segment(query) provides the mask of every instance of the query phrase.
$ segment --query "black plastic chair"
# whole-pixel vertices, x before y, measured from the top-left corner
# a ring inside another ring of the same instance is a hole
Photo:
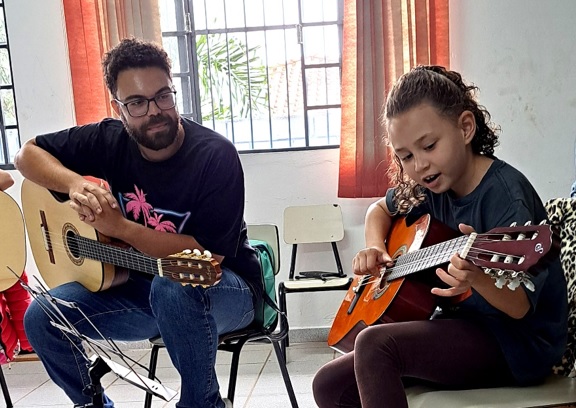
[[[285,314],[278,313],[276,321],[266,328],[263,323],[264,302],[257,307],[258,312],[254,322],[248,327],[239,331],[228,333],[220,337],[218,350],[232,352],[232,358],[227,398],[233,403],[235,393],[240,354],[243,347],[247,342],[268,341],[272,343],[292,407],[297,408],[298,406],[293,387],[286,366],[285,358],[280,345],[288,332],[288,324]],[[273,250],[275,275],[280,270],[279,243],[278,226],[271,224],[249,224],[248,229],[248,235],[250,239],[256,239],[268,242]],[[149,367],[149,378],[154,379],[156,370],[159,350],[165,346],[162,339],[158,337],[150,340],[152,345]],[[144,407],[151,408],[152,395],[147,392]],[[279,327],[279,331],[275,332],[276,327]],[[279,311],[278,307],[274,307]]]

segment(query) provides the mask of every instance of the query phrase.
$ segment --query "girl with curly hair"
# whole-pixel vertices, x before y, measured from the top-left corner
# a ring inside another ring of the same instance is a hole
[[[545,378],[564,353],[567,333],[567,303],[566,284],[558,258],[539,266],[531,278],[534,292],[524,285],[514,289],[496,286],[494,280],[479,267],[454,253],[447,267],[434,270],[440,283],[430,290],[445,305],[429,320],[386,323],[368,327],[356,337],[353,351],[330,362],[320,369],[313,382],[314,396],[319,407],[407,408],[405,386],[415,383],[425,383],[448,389],[459,389],[532,384]],[[402,76],[388,94],[384,116],[388,142],[394,154],[394,163],[390,174],[394,187],[382,198],[369,207],[365,222],[366,248],[358,252],[353,261],[354,274],[379,276],[394,263],[386,248],[386,238],[396,217],[406,215],[406,220],[426,214],[464,234],[529,222],[536,224],[547,218],[544,206],[533,187],[521,172],[493,155],[498,141],[497,128],[491,124],[489,112],[475,100],[476,87],[465,83],[460,74],[438,66],[418,66]]]

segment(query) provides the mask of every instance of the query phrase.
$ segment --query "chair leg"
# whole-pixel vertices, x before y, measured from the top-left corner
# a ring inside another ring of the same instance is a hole
[[[273,346],[278,360],[278,362],[290,400],[292,408],[298,408],[298,404],[295,395],[293,387],[287,370],[285,356],[282,351],[280,345],[277,341],[272,341]]]
[[[149,371],[148,378],[154,380],[157,366],[157,363],[160,346],[153,345],[151,351],[150,361],[149,366]],[[147,392],[145,397],[145,401],[144,408],[150,408],[152,401],[152,394]]]
[[[6,404],[6,408],[13,408],[13,404],[11,400],[11,399],[3,371],[1,365],[0,368],[0,386],[2,390]]]
[[[285,288],[283,282],[280,282],[278,286],[279,306],[281,312],[285,314],[287,320],[287,314],[286,295]],[[285,361],[286,359],[286,349],[289,345],[289,331],[283,340],[281,340],[281,350],[283,354]]]
[[[239,364],[240,353],[244,344],[248,340],[244,339],[239,341],[226,351],[232,351],[232,360],[230,370],[230,375],[228,389],[228,393],[227,398],[232,402],[234,402],[235,391],[237,380],[237,376]]]

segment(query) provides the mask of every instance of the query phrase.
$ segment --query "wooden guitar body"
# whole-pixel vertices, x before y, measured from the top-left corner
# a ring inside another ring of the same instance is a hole
[[[535,288],[529,276],[532,267],[554,255],[555,234],[547,224],[516,226],[494,228],[487,232],[462,235],[439,222],[431,219],[430,215],[424,215],[410,225],[406,225],[406,218],[395,219],[386,241],[387,250],[394,261],[393,265],[382,270],[379,277],[365,276],[355,277],[336,316],[328,338],[328,345],[343,353],[353,350],[355,339],[359,332],[368,326],[383,323],[428,319],[438,304],[430,292],[431,288],[445,286],[432,271],[448,263],[451,257],[456,254],[481,268],[495,280],[495,285],[501,289],[505,284],[510,290],[514,290],[522,284],[532,292]],[[459,302],[463,297],[456,297],[446,301]]]
[[[205,287],[217,283],[221,277],[220,265],[206,250],[203,256],[198,250],[188,250],[162,258],[151,257],[130,248],[124,243],[117,241],[113,242],[79,219],[77,214],[69,205],[69,200],[63,200],[48,190],[28,180],[24,180],[22,187],[22,206],[32,252],[39,271],[46,284],[51,288],[73,281],[78,282],[92,292],[101,291],[126,282],[131,270],[164,277],[184,285],[197,285]]]
[[[34,183],[25,180],[22,185],[22,206],[32,253],[40,274],[49,288],[55,287],[68,282],[77,281],[93,292],[104,290],[126,281],[128,276],[127,271],[116,268],[112,265],[81,256],[68,238],[76,236],[80,236],[97,241],[108,242],[107,238],[100,235],[97,231],[78,219],[78,215],[69,205],[69,200],[61,201],[48,190]]]
[[[25,229],[24,222],[20,208],[16,202],[11,196],[4,192],[0,191],[0,224],[1,228],[0,237],[0,291],[4,291],[14,285],[22,274],[26,263],[26,252]],[[14,272],[13,274],[10,269]]]
[[[328,337],[328,345],[344,354],[354,349],[355,338],[361,330],[369,326],[382,323],[427,319],[432,315],[437,303],[430,291],[432,287],[431,280],[419,279],[425,276],[412,275],[408,277],[396,279],[388,282],[382,278],[356,276],[345,296],[341,306],[337,313]],[[421,217],[410,226],[406,225],[405,217],[395,221],[387,239],[387,250],[393,259],[419,249],[454,237],[458,235],[455,231],[432,219],[428,214]],[[433,272],[424,270],[420,274],[433,274]],[[364,281],[369,279],[374,281],[366,286]]]

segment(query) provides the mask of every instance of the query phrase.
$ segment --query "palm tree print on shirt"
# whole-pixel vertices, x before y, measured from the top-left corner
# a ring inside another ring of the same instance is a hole
[[[124,194],[124,197],[129,200],[126,205],[126,213],[131,213],[136,221],[139,219],[141,214],[143,215],[144,219],[144,225],[148,227],[148,221],[151,212],[154,212],[152,205],[146,202],[146,194],[135,185],[134,184],[135,193],[128,193]]]
[[[155,208],[146,201],[146,194],[134,184],[135,192],[120,194],[120,203],[122,207],[122,211],[128,219],[130,214],[134,221],[138,221],[142,218],[143,224],[156,230],[166,232],[177,233],[181,232],[186,222],[190,216],[190,212],[180,213],[165,209]],[[179,224],[178,228],[175,223]]]

